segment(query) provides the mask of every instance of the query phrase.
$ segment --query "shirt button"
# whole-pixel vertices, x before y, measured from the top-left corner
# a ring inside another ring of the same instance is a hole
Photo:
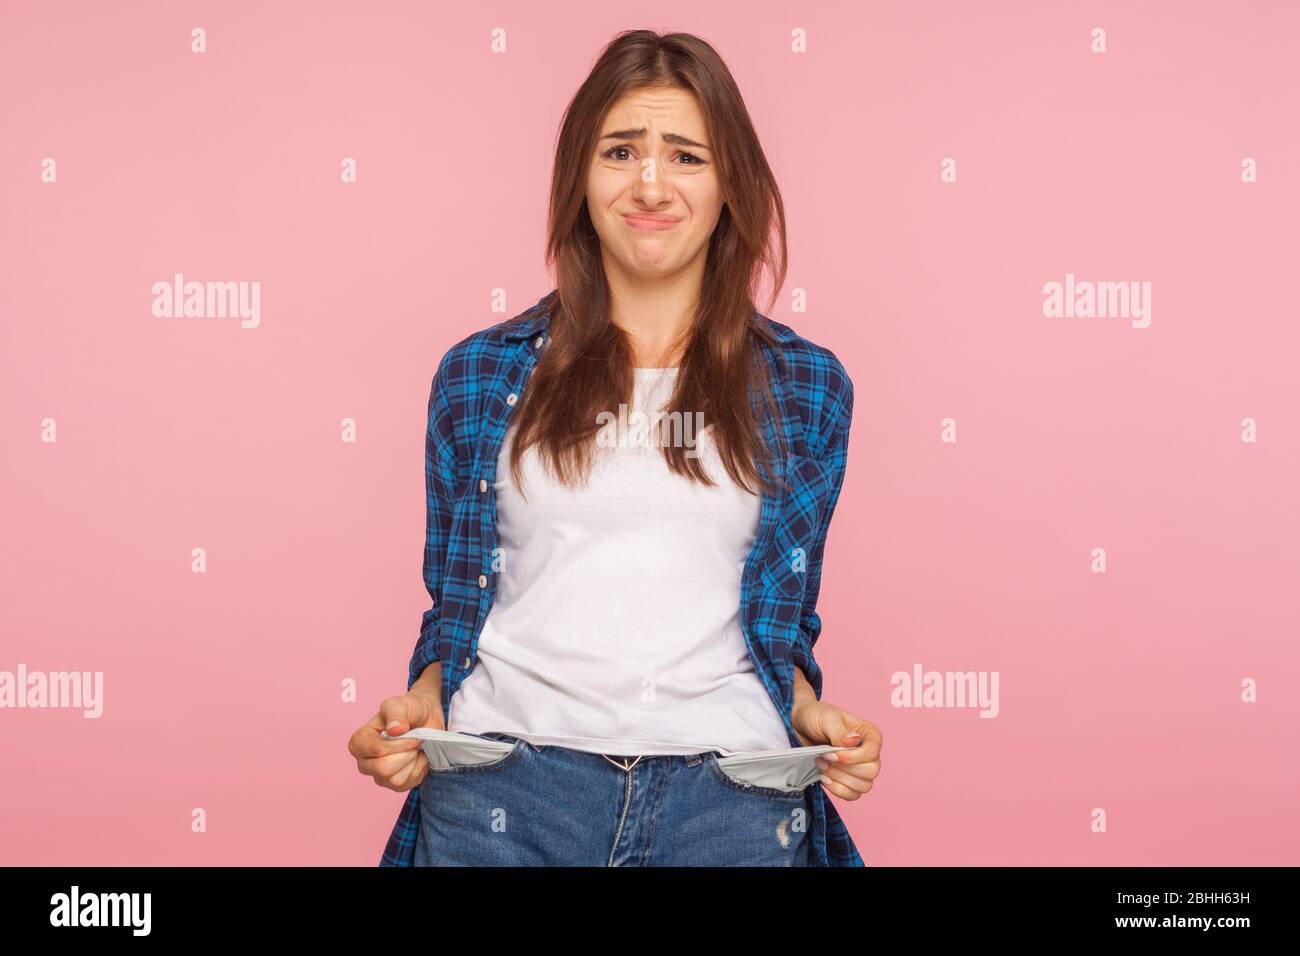
[[[487,584],[487,576],[480,574],[478,580],[478,584],[480,588],[485,588]]]
[[[543,343],[543,339],[540,335],[535,341],[534,346],[535,344],[535,349],[540,349]]]
[[[471,658],[467,656],[465,659],[463,667],[468,668],[471,666]]]
[[[512,406],[517,403],[518,397],[516,393],[511,393],[507,396],[506,401],[508,405]]]
[[[485,479],[480,479],[479,486],[480,492],[486,492],[487,488],[487,483]]]

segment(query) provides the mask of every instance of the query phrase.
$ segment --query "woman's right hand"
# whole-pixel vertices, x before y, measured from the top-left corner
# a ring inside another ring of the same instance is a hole
[[[348,751],[357,759],[358,772],[371,776],[376,785],[398,791],[406,791],[420,784],[429,770],[429,763],[421,748],[419,739],[384,740],[379,733],[386,729],[390,736],[400,735],[415,727],[445,728],[440,698],[436,693],[414,690],[408,693],[384,699],[377,713],[350,737]]]

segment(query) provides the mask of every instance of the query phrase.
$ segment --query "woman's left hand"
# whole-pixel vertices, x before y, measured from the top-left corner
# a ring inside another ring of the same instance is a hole
[[[796,734],[804,746],[823,744],[854,747],[850,750],[829,752],[820,756],[816,762],[823,772],[821,783],[827,791],[845,800],[855,800],[870,790],[880,770],[880,752],[883,740],[879,728],[873,723],[826,702],[814,699],[796,701],[791,717]]]

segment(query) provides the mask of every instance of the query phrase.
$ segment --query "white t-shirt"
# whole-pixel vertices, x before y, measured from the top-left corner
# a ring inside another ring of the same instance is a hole
[[[790,748],[783,721],[753,668],[739,624],[740,579],[759,521],[761,500],[733,484],[720,462],[708,428],[697,434],[685,426],[678,434],[691,436],[715,487],[705,487],[669,471],[656,429],[637,428],[637,413],[665,407],[678,369],[637,368],[633,401],[622,417],[626,427],[607,425],[588,484],[570,489],[552,479],[531,447],[522,460],[527,501],[521,498],[510,477],[511,427],[500,450],[495,487],[500,568],[496,596],[479,638],[477,663],[451,699],[448,730],[476,733],[505,732],[539,744],[607,754],[687,754],[713,750],[729,753]]]

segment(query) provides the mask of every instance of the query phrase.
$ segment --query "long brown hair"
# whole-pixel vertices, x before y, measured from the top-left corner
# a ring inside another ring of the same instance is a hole
[[[665,411],[702,414],[730,479],[753,494],[755,484],[771,488],[776,468],[759,470],[758,459],[773,463],[750,402],[756,394],[774,411],[771,384],[758,342],[775,342],[752,302],[764,264],[773,273],[772,301],[786,279],[786,233],[782,199],[735,81],[713,46],[694,35],[639,30],[622,32],[607,45],[565,112],[556,146],[549,210],[546,260],[556,273],[556,288],[549,297],[550,339],[525,387],[511,453],[511,471],[516,485],[522,487],[521,459],[533,444],[551,472],[567,485],[585,481],[592,464],[599,415],[630,401],[633,385],[633,354],[624,332],[608,319],[608,288],[601,262],[599,241],[585,201],[587,171],[608,109],[624,94],[641,88],[672,86],[691,91],[700,103],[714,152],[725,203],[709,243],[699,303],[690,322],[673,394]],[[679,442],[665,442],[662,449],[671,471],[708,486],[713,484],[698,457],[689,457]]]

